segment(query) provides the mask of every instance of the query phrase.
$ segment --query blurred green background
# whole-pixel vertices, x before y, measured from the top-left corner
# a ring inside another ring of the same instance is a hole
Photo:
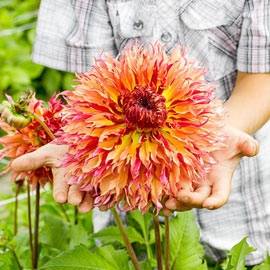
[[[0,104],[5,97],[5,93],[9,94],[16,100],[21,93],[28,92],[29,89],[36,91],[38,99],[48,100],[54,92],[71,89],[72,81],[75,78],[73,74],[59,71],[44,67],[36,64],[31,61],[31,54],[32,46],[34,41],[38,11],[40,0],[0,0]]]
[[[48,100],[54,92],[58,92],[64,90],[71,90],[74,78],[74,74],[59,71],[36,64],[31,61],[31,53],[35,35],[37,18],[40,0],[0,0],[0,104],[5,98],[5,94],[10,94],[16,101],[22,93],[27,93],[30,89],[37,92],[37,99]],[[10,190],[10,185],[3,185],[4,177],[0,177],[1,183],[1,189],[7,191],[3,188]],[[6,164],[3,159],[0,163],[0,172]],[[0,128],[0,137],[4,135],[3,131]]]

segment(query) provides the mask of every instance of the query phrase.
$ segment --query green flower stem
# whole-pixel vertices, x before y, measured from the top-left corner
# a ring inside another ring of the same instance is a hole
[[[153,217],[155,233],[156,245],[157,258],[157,262],[158,270],[163,270],[162,259],[162,249],[161,245],[160,232],[158,216],[154,215]]]
[[[40,197],[40,185],[41,184],[37,183],[36,192],[36,200],[35,217],[35,223],[34,240],[34,269],[37,269],[38,267],[38,244],[39,226],[39,215]]]
[[[136,270],[140,270],[141,268],[141,266],[139,264],[138,260],[130,242],[127,235],[122,222],[119,215],[115,209],[116,208],[111,208],[111,211],[114,217],[116,223],[122,235],[124,242],[129,254],[133,264]]]
[[[27,185],[27,198],[28,214],[28,222],[29,238],[31,254],[32,264],[32,270],[34,267],[34,256],[33,247],[32,230],[31,213],[31,200],[30,191],[30,187],[31,186]]]
[[[20,263],[17,255],[14,249],[11,249],[11,251],[15,259],[18,266],[19,270],[23,270],[23,269]]]
[[[65,207],[64,208],[63,204],[59,203],[59,205],[68,223],[69,222],[70,222],[69,216],[67,214]]]
[[[76,205],[74,208],[74,224],[77,225],[78,223],[78,208]]]
[[[169,234],[169,217],[167,216],[165,216],[165,270],[169,270],[170,268],[170,243],[169,239],[170,241]]]
[[[55,136],[54,135],[48,127],[42,120],[38,115],[33,112],[30,113],[32,113],[34,117],[37,121],[43,128],[52,140],[56,139],[55,138]]]
[[[15,200],[14,211],[14,237],[17,233],[18,223],[18,217],[17,219],[18,213],[18,196],[20,187],[18,183],[16,186]]]

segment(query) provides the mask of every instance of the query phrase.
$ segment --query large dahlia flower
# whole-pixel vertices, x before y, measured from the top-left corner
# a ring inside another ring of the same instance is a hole
[[[62,118],[60,114],[63,108],[62,102],[54,95],[47,104],[35,98],[35,95],[31,93],[31,97],[29,99],[23,95],[21,99],[25,101],[25,105],[21,106],[20,102],[16,103],[8,96],[9,102],[4,101],[0,107],[0,127],[8,134],[0,138],[0,144],[4,147],[0,152],[0,161],[4,158],[9,158],[11,162],[8,164],[6,169],[1,175],[11,171],[11,164],[13,160],[22,155],[36,150],[42,146],[52,141],[50,137],[35,118],[31,114],[31,112],[35,113],[49,128],[53,134],[61,133],[60,129],[63,124]],[[43,167],[33,171],[19,173],[12,171],[11,177],[12,181],[22,180],[25,179],[35,187],[38,181],[43,187],[48,180],[52,183],[52,174],[50,168]]]
[[[144,214],[152,204],[158,212],[162,207],[162,203],[166,196],[175,196],[182,187],[193,189],[193,185],[205,180],[206,168],[210,160],[210,152],[219,148],[223,145],[221,133],[220,121],[223,116],[222,104],[214,97],[215,85],[204,80],[205,70],[197,67],[186,55],[185,51],[181,52],[180,46],[174,49],[170,56],[166,55],[165,50],[157,44],[151,46],[150,50],[136,44],[127,48],[122,54],[121,59],[114,59],[105,53],[105,60],[99,58],[89,72],[77,76],[79,84],[75,89],[64,93],[68,105],[64,112],[67,123],[64,128],[65,135],[58,142],[70,145],[70,150],[62,162],[62,166],[66,167],[70,178],[69,184],[81,184],[81,190],[89,192],[94,199],[94,206],[106,205],[110,208],[124,199],[123,210],[130,210],[140,209]]]

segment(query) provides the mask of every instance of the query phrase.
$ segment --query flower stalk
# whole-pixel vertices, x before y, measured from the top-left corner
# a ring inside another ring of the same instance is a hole
[[[31,200],[30,191],[30,187],[31,186],[27,185],[27,200],[28,216],[28,224],[29,236],[29,240],[31,253],[32,269],[34,268],[34,260],[33,243],[32,230],[31,213]]]
[[[34,267],[32,268],[37,269],[38,267],[38,245],[39,227],[39,217],[40,199],[40,185],[41,184],[37,183],[36,190],[36,199],[35,216],[35,223],[34,240]]]
[[[15,200],[14,211],[14,235],[15,237],[17,233],[18,223],[17,217],[18,215],[18,197],[20,186],[20,184],[16,184]]]
[[[167,216],[165,216],[165,270],[170,270],[170,245],[169,228],[169,217]]]
[[[77,225],[78,223],[78,208],[76,205],[74,208],[74,224]]]
[[[158,216],[154,215],[153,217],[155,233],[156,244],[157,260],[157,269],[159,270],[163,270],[162,259],[162,249],[161,245],[160,232]]]
[[[60,203],[59,205],[68,223],[69,222],[70,222],[69,216],[68,215],[64,206]]]
[[[55,137],[51,131],[45,123],[36,113],[32,112],[31,113],[37,121],[43,128],[52,140],[56,139],[55,138]]]
[[[133,248],[129,240],[120,217],[115,208],[111,208],[111,211],[114,217],[116,223],[118,227],[123,238],[124,242],[129,254],[133,264],[136,270],[140,270],[141,268],[141,266],[140,266],[137,258]]]

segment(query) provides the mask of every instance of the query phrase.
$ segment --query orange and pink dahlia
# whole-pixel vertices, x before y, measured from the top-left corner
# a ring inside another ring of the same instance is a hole
[[[166,196],[175,196],[182,187],[193,189],[193,185],[205,180],[205,176],[207,172],[206,166],[209,162],[211,152],[220,148],[223,144],[220,122],[224,115],[222,105],[215,97],[215,84],[204,81],[205,70],[196,66],[186,55],[184,50],[181,54],[180,46],[176,47],[170,56],[166,55],[164,48],[156,44],[151,46],[150,50],[137,44],[127,48],[122,54],[121,59],[114,59],[105,53],[105,60],[98,58],[89,72],[78,75],[78,84],[73,91],[63,92],[68,105],[64,112],[67,123],[64,128],[64,134],[57,143],[68,144],[70,148],[62,163],[67,169],[70,179],[69,184],[81,184],[81,190],[91,193],[95,206],[106,205],[110,208],[124,199],[123,210],[130,210],[140,209],[144,213],[148,210],[152,203],[158,212],[162,207],[162,203]]]
[[[11,161],[7,166],[6,170],[0,174],[1,175],[11,171],[11,164],[14,159],[27,153],[32,152],[44,145],[52,141],[50,137],[41,126],[36,119],[32,117],[30,112],[34,112],[49,128],[53,134],[61,135],[61,128],[64,123],[61,116],[61,112],[64,106],[61,101],[54,95],[47,104],[42,101],[36,99],[34,94],[31,93],[29,100],[24,95],[21,99],[26,101],[26,110],[20,108],[20,104],[13,101],[11,97],[8,97],[9,102],[2,102],[0,113],[0,127],[8,134],[0,138],[0,144],[4,147],[0,152],[0,160],[7,158]],[[48,180],[52,183],[52,174],[50,168],[43,167],[34,171],[18,173],[13,171],[11,177],[12,181],[22,180],[25,179],[35,187],[38,181],[43,187]]]

